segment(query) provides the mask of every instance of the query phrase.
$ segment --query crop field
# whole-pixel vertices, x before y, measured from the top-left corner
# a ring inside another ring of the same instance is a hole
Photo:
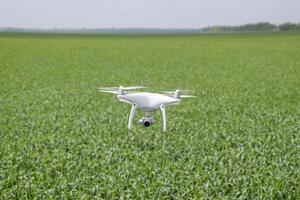
[[[0,39],[0,199],[61,199],[65,198],[82,199],[239,199],[300,199],[300,33],[274,33],[191,35],[121,35],[73,34],[25,34],[1,33]],[[97,87],[114,86],[131,86],[140,85],[149,87],[147,91],[173,90],[177,88],[193,90],[197,98],[184,99],[180,106],[167,108],[168,132],[162,132],[162,117],[160,111],[154,114],[156,123],[148,128],[137,125],[137,120],[143,116],[142,110],[137,112],[133,131],[126,130],[131,105],[120,103],[114,95],[97,92]]]

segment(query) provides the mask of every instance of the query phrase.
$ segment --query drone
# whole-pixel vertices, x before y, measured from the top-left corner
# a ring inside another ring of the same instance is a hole
[[[182,98],[196,97],[188,94],[191,90],[180,90],[178,89],[174,91],[161,91],[160,93],[142,92],[132,91],[134,90],[146,88],[147,87],[139,86],[127,87],[121,86],[119,87],[106,87],[98,88],[99,93],[100,92],[116,94],[119,101],[131,104],[131,111],[129,116],[128,127],[129,130],[133,128],[133,122],[136,111],[138,108],[143,110],[145,114],[143,118],[138,120],[138,124],[148,127],[154,124],[154,120],[151,116],[151,113],[159,109],[161,110],[163,119],[163,131],[165,132],[167,129],[167,125],[166,112],[165,107],[175,105],[179,105]]]

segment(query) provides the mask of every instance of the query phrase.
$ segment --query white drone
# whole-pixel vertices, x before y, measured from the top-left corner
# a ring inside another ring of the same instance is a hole
[[[194,97],[194,96],[184,94],[189,91],[187,90],[165,91],[161,92],[165,94],[158,93],[142,92],[134,92],[130,90],[134,90],[139,89],[146,88],[141,86],[127,87],[119,86],[121,87],[112,87],[98,88],[98,91],[101,92],[117,94],[119,101],[131,104],[132,106],[129,118],[128,129],[132,129],[134,116],[137,108],[143,109],[145,113],[145,117],[144,117],[138,121],[138,124],[143,125],[147,127],[151,126],[154,122],[153,118],[152,118],[150,113],[158,109],[162,110],[163,122],[163,131],[166,131],[167,128],[166,123],[166,113],[165,108],[166,106],[177,105],[180,103],[181,98]]]

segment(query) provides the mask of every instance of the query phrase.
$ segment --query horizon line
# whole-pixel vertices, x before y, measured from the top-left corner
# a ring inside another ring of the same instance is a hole
[[[279,25],[288,23],[295,24],[300,24],[300,21],[297,22],[289,21],[281,23],[276,23],[265,21],[257,21],[259,22],[246,23],[234,25],[226,25],[224,24],[220,25],[216,25],[197,27],[132,27],[92,27],[80,27],[74,28],[76,27],[70,28],[72,27],[67,28],[59,27],[51,27],[47,28],[35,27],[29,27],[9,26],[0,26],[0,30],[5,29],[15,29],[34,30],[115,30],[134,29],[143,29],[162,30],[199,30],[211,27],[224,27],[222,26],[231,27],[235,27],[247,25],[253,25],[263,23],[267,23],[278,26]]]

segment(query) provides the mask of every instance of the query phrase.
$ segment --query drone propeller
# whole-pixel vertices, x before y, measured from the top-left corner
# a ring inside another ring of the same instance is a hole
[[[141,86],[137,86],[125,87],[122,86],[118,87],[102,87],[97,89],[102,90],[107,90],[118,91],[120,88],[124,90],[132,90],[145,88],[147,87]]]
[[[124,90],[133,90],[147,88],[143,86],[132,86],[130,87],[123,87]]]
[[[183,94],[188,93],[194,92],[191,90],[176,90],[174,91],[160,91],[160,92],[168,94],[173,94],[177,91],[182,94],[185,93]]]
[[[99,92],[109,93],[118,94],[118,91],[106,90],[104,90],[98,89],[98,93]]]
[[[187,95],[193,91],[191,90],[177,90],[173,91],[159,91],[166,94],[169,96],[173,96],[175,98],[186,98],[195,97],[197,96]]]
[[[122,95],[124,94],[124,91],[127,91],[139,89],[145,88],[147,87],[141,86],[137,86],[125,87],[122,86],[118,87],[104,87],[98,88],[98,91],[101,92],[110,93]]]
[[[117,90],[120,88],[118,87],[102,87],[98,88],[98,90]]]
[[[180,98],[193,98],[197,96],[189,95],[180,95]]]

